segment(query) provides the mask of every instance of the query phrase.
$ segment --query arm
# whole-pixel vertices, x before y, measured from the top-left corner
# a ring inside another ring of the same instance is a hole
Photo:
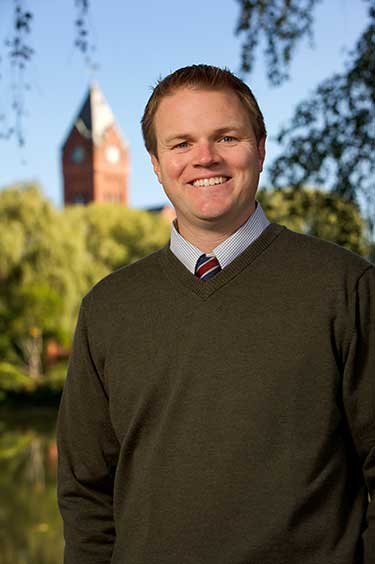
[[[71,358],[59,412],[57,431],[58,457],[58,501],[64,524],[65,548],[64,564],[110,564],[115,536],[113,516],[113,492],[114,476],[119,446],[110,421],[108,399],[101,377],[93,359],[88,336],[85,303],[85,299],[82,304],[75,333]]]
[[[344,403],[348,421],[356,449],[362,462],[363,474],[369,494],[369,502],[367,512],[367,527],[363,535],[364,549],[364,559],[363,564],[372,564],[375,560],[375,267],[370,267],[362,275],[357,284],[353,298],[352,306],[354,330],[349,352],[345,365],[344,376]]]

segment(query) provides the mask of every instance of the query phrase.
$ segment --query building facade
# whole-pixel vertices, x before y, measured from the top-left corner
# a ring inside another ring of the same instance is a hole
[[[81,108],[70,130],[62,147],[62,166],[64,190],[64,205],[77,204],[87,204],[91,202],[114,202],[124,205],[128,205],[129,174],[129,152],[116,124],[114,116],[109,106],[97,85],[92,84]]]

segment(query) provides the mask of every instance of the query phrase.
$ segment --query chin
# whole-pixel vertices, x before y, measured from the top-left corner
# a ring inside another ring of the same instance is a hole
[[[196,213],[195,215],[198,219],[205,220],[219,221],[221,219],[226,217],[228,212],[209,210],[207,211],[201,211]]]
[[[211,220],[223,218],[231,214],[231,210],[230,206],[216,205],[216,206],[211,204],[197,208],[195,215],[203,219],[213,219]]]

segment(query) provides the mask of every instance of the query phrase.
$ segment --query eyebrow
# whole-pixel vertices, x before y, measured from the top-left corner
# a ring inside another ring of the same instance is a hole
[[[189,139],[192,136],[188,134],[177,134],[166,138],[164,142],[167,144],[176,142],[177,141]]]
[[[239,132],[241,128],[242,127],[240,127],[233,125],[229,125],[217,129],[217,130],[214,131],[215,135],[222,135],[229,132]]]
[[[213,131],[212,135],[215,136],[222,135],[226,134],[230,132],[237,132],[241,129],[237,126],[233,125],[229,125],[227,126],[221,127]],[[182,140],[188,140],[191,138],[191,134],[186,133],[182,133],[180,134],[176,134],[166,138],[165,141],[166,144],[174,143],[174,142]]]

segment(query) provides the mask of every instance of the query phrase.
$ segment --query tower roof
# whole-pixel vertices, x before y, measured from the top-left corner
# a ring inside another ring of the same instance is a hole
[[[94,143],[99,144],[105,132],[110,126],[115,125],[115,119],[111,109],[96,83],[92,83],[89,88],[87,94],[75,120],[73,125],[79,132],[82,136],[88,139],[92,139]],[[69,139],[70,132],[69,131],[68,137]]]

